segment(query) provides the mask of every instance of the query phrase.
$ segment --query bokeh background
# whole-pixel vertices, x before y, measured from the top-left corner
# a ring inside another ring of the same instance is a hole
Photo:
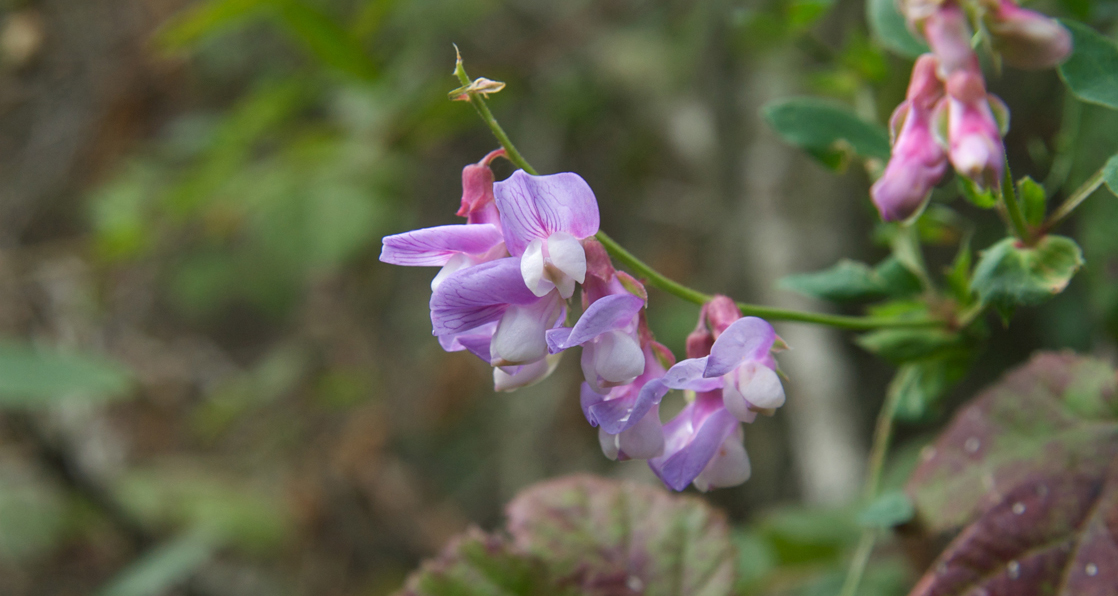
[[[875,263],[888,252],[874,241],[876,216],[866,194],[870,179],[858,162],[834,171],[782,143],[758,115],[766,101],[805,93],[845,103],[866,119],[883,123],[904,92],[910,63],[881,49],[866,32],[863,2],[848,0],[568,0],[6,0],[0,13],[0,339],[0,372],[36,388],[61,373],[26,363],[35,350],[93,355],[117,363],[127,381],[112,391],[24,391],[49,397],[0,399],[0,595],[168,594],[199,595],[380,595],[399,588],[409,570],[470,524],[496,528],[505,502],[532,482],[576,471],[655,482],[643,463],[606,461],[577,404],[579,368],[569,357],[548,382],[509,394],[492,392],[490,368],[465,353],[445,354],[431,336],[427,311],[431,270],[395,268],[377,262],[381,236],[456,221],[461,169],[498,146],[468,104],[449,102],[456,43],[470,73],[508,83],[489,103],[525,156],[542,172],[577,171],[600,200],[603,229],[659,270],[695,288],[782,307],[831,309],[775,287],[782,276],[827,267],[843,256]],[[872,422],[893,369],[855,348],[850,335],[796,324],[776,325],[793,350],[780,357],[790,376],[788,406],[746,429],[755,474],[746,485],[705,497],[742,524],[791,502],[840,507],[857,494]],[[1100,192],[1062,231],[1080,238],[1089,265],[1064,296],[1003,326],[991,318],[991,346],[939,411],[944,412],[1038,348],[1069,348],[1113,355],[1118,324],[1118,201]],[[1015,172],[1073,188],[1118,148],[1118,117],[1068,99],[1056,73],[1005,71],[990,82],[1014,113],[1007,144]],[[680,357],[698,307],[653,290],[649,315],[656,336]],[[1077,17],[1109,31],[1118,15],[1116,3],[1068,0],[1030,5],[1053,15]],[[974,223],[974,246],[987,246],[1005,232],[997,220],[956,200],[950,205]],[[944,423],[935,412],[901,429],[901,453]],[[950,262],[958,237],[928,252],[934,268]],[[499,179],[513,170],[498,160]]]

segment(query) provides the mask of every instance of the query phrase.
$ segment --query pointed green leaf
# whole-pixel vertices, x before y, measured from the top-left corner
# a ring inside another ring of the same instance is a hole
[[[898,370],[888,389],[891,394],[900,394],[895,416],[898,420],[918,421],[926,418],[932,412],[942,397],[964,377],[969,369],[973,358],[968,350],[958,350],[939,357],[916,361],[904,364]]]
[[[1118,109],[1118,47],[1113,40],[1076,21],[1064,19],[1060,21],[1071,33],[1073,44],[1073,53],[1059,68],[1060,76],[1074,95],[1083,101],[1100,105],[1113,109]]]
[[[1113,155],[1106,163],[1103,168],[1103,179],[1110,191],[1118,197],[1118,155]]]
[[[184,49],[207,36],[231,26],[260,12],[271,0],[212,0],[194,5],[168,21],[156,35],[156,42],[163,50],[176,51]]]
[[[919,292],[920,288],[919,280],[894,258],[890,257],[873,269],[864,263],[843,259],[828,269],[810,273],[790,275],[777,281],[778,287],[798,292],[802,294],[835,302],[868,301],[878,300],[890,297],[903,297]]]
[[[55,351],[12,342],[0,342],[0,407],[27,407],[51,405],[61,400],[74,398],[87,399],[94,398],[101,399],[125,396],[132,381],[127,370],[119,364],[100,356],[73,352]]]
[[[192,573],[211,558],[216,550],[217,544],[210,534],[203,532],[195,532],[175,538],[145,554],[130,565],[97,594],[101,596],[157,596],[165,594],[189,578]]]
[[[771,127],[788,142],[806,151],[831,168],[844,164],[850,152],[866,158],[887,160],[891,154],[888,133],[884,127],[861,119],[843,105],[813,98],[791,98],[770,103],[762,109],[762,115]]]
[[[1030,177],[1024,177],[1018,183],[1018,192],[1021,199],[1024,215],[1027,222],[1033,226],[1039,226],[1044,220],[1046,208],[1046,194],[1044,188]]]
[[[1074,274],[1084,264],[1080,247],[1072,240],[1063,236],[1049,235],[1043,238],[1033,247],[1020,246],[1015,238],[1006,238],[983,252],[976,267],[972,281],[972,287],[983,301],[1003,311],[1009,311],[1018,306],[1033,306],[1041,303],[1064,290]]]
[[[964,198],[972,204],[980,208],[987,209],[993,208],[997,204],[997,200],[990,189],[981,189],[971,180],[962,176],[956,178],[960,190]]]
[[[880,495],[860,512],[857,517],[859,525],[866,527],[885,529],[905,523],[912,519],[915,513],[914,505],[906,493],[900,490],[895,490]]]
[[[930,51],[927,44],[915,37],[908,28],[903,15],[898,11],[896,3],[892,0],[867,0],[866,13],[869,28],[875,38],[885,47],[902,56],[909,58],[915,58],[922,54]]]

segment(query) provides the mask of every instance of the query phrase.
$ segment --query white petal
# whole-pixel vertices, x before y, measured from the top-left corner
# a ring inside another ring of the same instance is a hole
[[[726,409],[736,418],[744,422],[751,423],[756,419],[757,414],[750,410],[750,404],[745,398],[739,390],[736,380],[738,368],[723,376],[724,384],[722,391],[723,402]]]
[[[548,257],[553,266],[567,276],[580,283],[584,282],[587,268],[585,252],[579,240],[569,233],[563,232],[556,232],[547,239]]]
[[[606,457],[611,460],[617,460],[619,450],[618,439],[618,435],[612,435],[599,428],[599,441],[603,452]]]
[[[751,467],[749,459],[742,442],[742,434],[739,427],[738,431],[730,435],[722,444],[716,454],[694,481],[694,485],[701,491],[738,485],[748,480],[751,475]]]
[[[596,358],[597,342],[589,342],[582,345],[582,350],[580,360],[580,364],[586,381],[593,391],[601,395],[605,395],[609,392],[609,388],[603,387],[596,368]]]
[[[615,384],[622,384],[630,382],[643,372],[645,364],[644,354],[637,339],[619,330],[605,332],[595,341],[596,345],[594,352],[594,363],[596,371],[605,381]]]
[[[528,244],[521,258],[520,267],[526,286],[537,296],[542,297],[556,287],[545,275],[545,258],[543,248],[543,240],[537,238]]]
[[[747,385],[739,388],[746,400],[752,404],[756,409],[771,410],[781,407],[785,401],[785,393],[780,380],[775,371],[760,363],[747,363],[747,366],[752,366],[754,371]]]
[[[510,364],[524,364],[541,359],[548,354],[545,332],[554,322],[558,315],[560,305],[558,296],[554,295],[527,306],[510,305],[500,320],[493,338],[491,350],[497,362],[503,365]]]
[[[549,376],[556,368],[563,354],[554,354],[538,361],[521,366],[515,373],[510,375],[500,367],[494,367],[494,387],[495,391],[507,392],[539,382]]]
[[[653,406],[640,421],[633,426],[618,435],[617,444],[621,453],[629,459],[648,459],[657,457],[663,453],[665,443],[657,406]]]
[[[456,254],[450,258],[431,282],[431,288],[433,292],[443,280],[451,274],[466,267],[476,264],[475,260],[464,254]]]

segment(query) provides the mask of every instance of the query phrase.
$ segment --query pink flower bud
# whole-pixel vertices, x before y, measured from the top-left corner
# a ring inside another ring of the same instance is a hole
[[[923,24],[923,30],[928,43],[939,62],[939,78],[945,81],[952,73],[962,70],[979,71],[978,58],[971,46],[972,33],[965,13],[959,5],[949,1],[943,4],[926,18]]]
[[[1071,52],[1072,46],[1070,35],[1067,30],[1054,20],[1034,11],[1021,8],[1012,0],[999,0],[997,8],[987,13],[985,21],[987,28],[991,34],[994,48],[999,51],[1007,63],[1016,67],[1030,69],[1039,69],[1053,67],[1065,60]]]
[[[998,124],[993,114],[981,75],[971,71],[960,71],[951,75],[947,83],[947,106],[949,155],[952,164],[958,173],[969,178],[982,187],[997,186],[1000,182],[1004,166],[1005,152]]]
[[[463,194],[460,208],[456,215],[467,218],[468,223],[485,223],[500,224],[493,187],[494,183],[494,175],[489,165],[494,159],[505,155],[504,148],[488,153],[479,163],[468,165],[463,168],[462,175]]]
[[[715,340],[735,321],[742,318],[742,313],[734,301],[729,297],[722,295],[716,295],[705,306],[706,318]]]

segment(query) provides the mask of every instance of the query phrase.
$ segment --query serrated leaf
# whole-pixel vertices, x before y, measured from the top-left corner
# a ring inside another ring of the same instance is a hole
[[[105,587],[98,592],[98,596],[158,596],[166,593],[190,577],[193,572],[212,557],[218,545],[216,540],[207,532],[195,532],[177,537],[143,555],[127,567]]]
[[[131,375],[122,365],[100,356],[73,352],[56,351],[13,342],[0,342],[0,407],[28,407],[52,405],[66,399],[101,399],[125,396],[131,383]]]
[[[1061,19],[1061,24],[1069,30],[1072,36],[1073,48],[1072,54],[1059,68],[1060,76],[1074,95],[1083,101],[1100,105],[1113,109],[1118,109],[1118,46],[1114,41],[1085,25],[1072,20]]]
[[[1018,241],[1012,237],[1004,239],[983,252],[975,269],[971,284],[972,289],[978,293],[980,299],[1004,311],[1010,311],[1019,306],[1033,306],[1041,303],[1064,290],[1074,274],[1083,264],[1082,252],[1076,243],[1069,238],[1049,234],[1032,247],[1020,246]]]
[[[860,526],[867,527],[885,529],[905,523],[912,519],[915,512],[913,503],[907,494],[900,490],[896,490],[882,494],[857,514],[857,519]]]
[[[884,127],[862,120],[844,106],[813,98],[792,98],[769,103],[762,110],[763,119],[786,141],[806,151],[830,167],[835,168],[845,163],[847,155],[852,152],[863,157],[887,160],[891,154],[888,133]]]
[[[1026,365],[1014,371],[959,410],[935,443],[923,452],[921,462],[905,486],[916,504],[918,517],[931,532],[943,532],[969,523],[1024,483],[1040,478],[1054,478],[1063,474],[1102,477],[1118,452],[1118,379],[1109,363],[1068,353],[1039,353]]]
[[[544,560],[558,584],[577,587],[585,594],[626,593],[625,588],[650,596],[683,594],[709,596],[729,594],[733,586],[735,556],[725,518],[698,499],[673,495],[659,488],[627,482],[614,482],[588,476],[576,476],[537,484],[522,493],[507,506],[508,528],[517,547]]]
[[[927,44],[915,37],[908,28],[903,15],[897,9],[895,0],[867,0],[866,13],[869,28],[875,39],[888,49],[902,56],[909,58],[915,58],[922,54],[930,51]]]
[[[798,292],[809,296],[837,302],[864,301],[872,301],[892,297],[903,297],[919,292],[920,288],[919,281],[894,258],[888,258],[875,268],[859,262],[843,259],[830,268],[815,272],[786,276],[777,282],[778,287]]]
[[[884,329],[863,334],[856,339],[856,343],[870,352],[898,364],[929,357],[959,348],[963,340],[959,334],[948,330],[935,328],[923,329],[905,329]]]
[[[1023,211],[1026,221],[1033,226],[1039,226],[1044,220],[1046,208],[1046,194],[1044,188],[1030,177],[1024,177],[1018,183],[1018,193],[1020,197]]]

